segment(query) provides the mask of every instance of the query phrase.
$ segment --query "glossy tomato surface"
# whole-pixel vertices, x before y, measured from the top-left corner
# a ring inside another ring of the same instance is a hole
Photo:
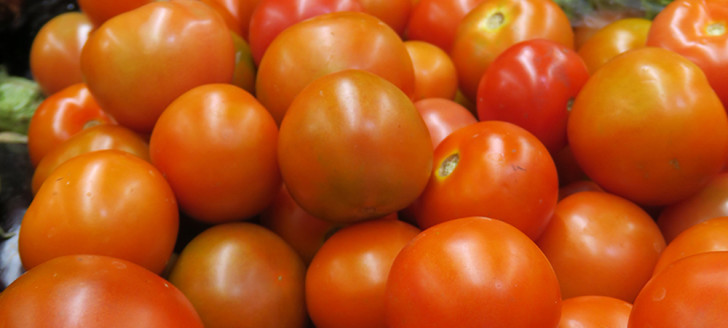
[[[414,100],[417,101],[426,98],[439,98],[454,99],[458,88],[458,83],[456,70],[454,64],[446,52],[434,45],[423,41],[411,40],[404,42],[413,64],[415,79],[415,83]]]
[[[458,129],[477,122],[477,120],[473,114],[464,107],[452,100],[441,98],[427,98],[414,102],[415,107],[419,112],[428,128],[434,149],[448,136],[453,132]]]
[[[728,156],[728,122],[724,108],[700,68],[684,57],[661,48],[647,47],[629,51],[611,60],[591,76],[574,101],[567,125],[568,142],[576,160],[587,175],[606,190],[643,205],[667,205],[683,200],[701,189],[711,177],[721,171]]]
[[[156,274],[134,263],[117,258],[94,255],[69,255],[56,258],[34,268],[27,272],[12,283],[0,296],[0,326],[8,328],[77,327],[101,328],[112,327],[159,327],[202,328],[203,324],[189,300],[173,285]]]
[[[391,268],[386,289],[386,318],[388,327],[448,327],[455,323],[460,327],[555,327],[559,320],[561,309],[561,297],[556,276],[546,258],[530,238],[512,226],[501,221],[480,217],[468,217],[445,222],[427,229],[416,236],[396,257]]]
[[[406,33],[406,38],[410,40],[418,40],[427,42],[435,45],[439,47],[444,51],[449,52],[453,41],[457,32],[457,29],[462,19],[483,0],[419,0],[412,9],[408,23]]]
[[[614,57],[629,50],[646,46],[647,35],[650,29],[652,21],[644,18],[631,17],[627,18],[619,19],[597,30],[578,50],[578,54],[584,61],[590,73],[593,73],[605,63]]]
[[[693,226],[679,234],[675,239],[670,242],[661,254],[654,270],[655,274],[657,274],[666,267],[678,260],[692,255],[706,252],[721,251],[728,251],[728,216],[721,216],[704,221]]]
[[[90,21],[97,27],[101,26],[106,21],[115,16],[142,6],[153,1],[154,0],[127,0],[123,1],[113,0],[77,0],[79,6],[82,12],[89,17]]]
[[[626,328],[632,308],[632,304],[620,299],[604,296],[598,296],[590,295],[588,296],[581,296],[564,299],[562,302],[561,317],[558,327],[562,328]]]

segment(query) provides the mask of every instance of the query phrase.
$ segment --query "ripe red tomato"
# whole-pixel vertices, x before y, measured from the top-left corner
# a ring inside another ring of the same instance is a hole
[[[327,240],[313,258],[306,275],[306,303],[309,315],[317,328],[336,327],[363,328],[386,327],[385,316],[385,291],[389,272],[394,259],[404,246],[421,231],[415,227],[399,220],[379,219],[370,221],[355,223],[336,232]]]
[[[50,95],[74,84],[83,82],[80,64],[81,51],[93,27],[87,16],[78,12],[67,12],[51,18],[38,32],[33,40],[30,51],[29,65],[33,78],[38,84],[46,95]]]
[[[41,185],[52,172],[60,165],[70,159],[79,155],[93,151],[109,149],[114,149],[128,152],[145,160],[150,161],[149,156],[149,146],[145,139],[134,132],[122,126],[111,124],[104,124],[93,126],[80,131],[45,155],[34,170],[31,185],[34,195],[38,191]]]
[[[589,73],[583,61],[571,47],[547,39],[531,39],[512,45],[495,58],[481,77],[477,92],[477,103],[478,117],[481,121],[488,120],[500,120],[513,123],[531,132],[546,146],[550,153],[555,154],[566,145],[566,126],[571,104],[581,88],[589,77]]]
[[[77,0],[79,7],[83,13],[87,15],[92,23],[97,27],[101,26],[106,21],[115,16],[142,6],[153,1],[154,0],[126,0],[122,1],[114,0]]]
[[[728,119],[721,103],[698,66],[676,53],[661,48],[647,47],[628,51],[612,59],[590,77],[573,104],[567,125],[568,142],[576,160],[587,175],[606,190],[643,205],[657,206],[670,204],[683,200],[698,191],[716,174],[722,170],[728,156]]]
[[[170,273],[169,280],[182,291],[195,307],[206,327],[240,327],[273,328],[304,327],[306,319],[304,288],[305,267],[297,253],[278,236],[257,224],[237,222],[215,225],[199,234],[184,247]]]
[[[657,274],[666,267],[678,260],[699,253],[718,251],[728,251],[728,216],[723,216],[710,219],[699,223],[682,232],[673,240],[669,243],[660,256],[654,270],[655,274]]]
[[[584,61],[590,73],[593,73],[605,63],[614,57],[629,50],[646,46],[646,40],[652,21],[644,18],[634,18],[627,18],[619,19],[597,30],[578,50],[578,54]]]
[[[187,0],[157,1],[114,17],[98,28],[90,37],[81,53],[81,67],[85,81],[99,104],[121,124],[141,133],[149,133],[162,111],[176,98],[193,87],[210,83],[228,83],[232,81],[235,62],[235,50],[230,32],[220,15],[207,5],[199,1]]]
[[[725,1],[717,0],[677,0],[668,4],[654,19],[648,34],[646,44],[650,46],[659,47],[673,51],[689,59],[702,69],[712,87],[715,91],[725,107],[728,107],[728,75],[723,73],[728,67],[728,5]]]
[[[632,304],[619,299],[605,296],[580,296],[562,300],[561,317],[558,327],[562,328],[626,328],[632,308]]]
[[[162,172],[174,191],[181,209],[195,219],[210,223],[218,223],[250,218],[266,208],[280,188],[281,181],[276,154],[278,135],[278,127],[270,115],[251,94],[231,84],[209,84],[194,88],[182,95],[169,105],[161,115],[152,132],[149,145],[152,163]]]
[[[728,303],[728,279],[724,279],[728,274],[728,252],[723,251],[697,254],[677,261],[663,270],[652,278],[640,292],[634,302],[628,325],[629,328],[647,327],[676,328],[723,327],[728,320],[728,314],[725,310]]]
[[[434,45],[423,41],[411,40],[413,41],[405,41],[404,44],[411,58],[415,76],[414,101],[428,98],[439,98],[454,99],[458,88],[458,83],[456,70],[454,64],[446,52]]]
[[[470,111],[459,104],[451,100],[442,98],[426,98],[415,102],[414,105],[422,117],[429,130],[432,143],[434,149],[448,136],[457,129],[476,123],[477,120]]]
[[[563,298],[590,295],[609,296],[632,302],[637,294],[651,276],[661,252],[665,247],[665,242],[657,226],[650,216],[637,205],[623,198],[604,192],[585,191],[568,196],[558,203],[554,215],[537,243],[549,260],[559,279]]]
[[[115,123],[114,119],[107,114],[97,103],[85,84],[79,83],[68,87],[48,97],[39,105],[31,118],[28,129],[28,151],[31,163],[36,166],[46,154],[83,129],[101,123]]]
[[[152,164],[129,153],[117,150],[101,150],[80,155],[65,162],[50,174],[33,199],[22,220],[18,243],[18,249],[24,268],[29,269],[58,256],[76,254],[92,254],[112,256],[134,262],[156,273],[161,273],[172,253],[176,241],[179,225],[177,204],[171,189],[161,174]]]
[[[556,276],[548,261],[532,240],[514,227],[501,221],[480,217],[466,217],[445,222],[424,230],[402,249],[393,262],[386,287],[385,313],[388,327],[449,327],[456,323],[460,328],[477,327],[556,327],[560,317],[561,297]]]
[[[281,124],[278,146],[278,158],[282,177],[289,191],[298,204],[313,216],[333,222],[352,222],[384,216],[406,207],[423,191],[432,168],[432,146],[426,125],[410,100],[397,86],[374,74],[361,70],[346,70],[326,75],[315,80],[305,87],[292,103]]]
[[[327,13],[345,11],[363,11],[364,9],[361,3],[356,0],[308,0],[304,1],[300,0],[260,0],[260,2],[252,14],[248,38],[255,63],[259,64],[266,50],[270,44],[283,30],[292,25],[303,20]]]
[[[413,95],[415,82],[412,62],[402,41],[394,31],[380,20],[368,14],[357,12],[335,12],[322,15],[294,24],[279,34],[269,46],[259,65],[256,83],[256,94],[261,103],[270,111],[276,121],[280,123],[296,95],[307,85],[317,78],[327,74],[347,69],[361,69],[378,75],[398,86],[408,97]]]
[[[467,216],[485,216],[504,221],[515,226],[531,238],[536,239],[541,233],[550,219],[556,205],[558,194],[558,179],[554,163],[545,147],[529,132],[511,123],[499,121],[486,121],[472,124],[455,131],[443,140],[435,150],[434,157],[435,165],[426,188],[417,200],[410,208],[419,226],[424,229],[440,222]]]
[[[421,40],[435,45],[449,53],[452,43],[457,31],[458,26],[464,17],[483,0],[420,0],[412,9],[406,31],[407,40]]]
[[[67,255],[50,260],[26,272],[11,284],[0,295],[0,326],[6,328],[77,327],[97,328],[118,327],[176,327],[183,328],[204,327],[193,306],[176,287],[156,274],[134,263],[117,258],[94,255]]]
[[[471,10],[462,20],[459,25],[449,53],[456,67],[460,88],[468,99],[475,101],[479,82],[485,71],[497,56],[512,45],[521,41],[538,38],[551,40],[573,49],[574,45],[573,32],[570,22],[564,12],[555,2],[547,0],[486,0]]]

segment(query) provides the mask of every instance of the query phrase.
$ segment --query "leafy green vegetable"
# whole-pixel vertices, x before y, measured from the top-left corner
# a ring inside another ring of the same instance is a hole
[[[40,88],[36,82],[22,77],[8,75],[6,68],[0,65],[0,131],[9,131],[22,134],[27,134],[29,122],[39,104],[44,100],[44,96]]]

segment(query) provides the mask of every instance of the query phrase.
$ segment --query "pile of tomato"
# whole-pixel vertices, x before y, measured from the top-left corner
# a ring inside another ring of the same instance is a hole
[[[81,11],[62,14],[49,21],[34,39],[30,59],[33,76],[48,96],[33,115],[28,132],[28,151],[35,170],[32,183],[34,197],[23,218],[17,248],[26,272],[0,294],[0,327],[662,327],[723,327],[728,320],[728,131],[728,3],[721,0],[674,0],[652,19],[616,15],[594,27],[577,26],[552,0],[217,0],[123,1],[79,0]],[[180,232],[191,224],[197,230],[186,240]]]

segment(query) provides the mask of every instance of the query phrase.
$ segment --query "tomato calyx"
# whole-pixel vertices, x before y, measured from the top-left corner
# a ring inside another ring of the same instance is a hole
[[[454,153],[445,158],[440,165],[437,171],[437,178],[444,178],[450,175],[454,171],[458,164],[460,158],[459,153]]]
[[[505,18],[504,14],[500,11],[496,11],[488,15],[488,16],[484,21],[484,28],[489,31],[496,30],[503,26],[505,22]]]

